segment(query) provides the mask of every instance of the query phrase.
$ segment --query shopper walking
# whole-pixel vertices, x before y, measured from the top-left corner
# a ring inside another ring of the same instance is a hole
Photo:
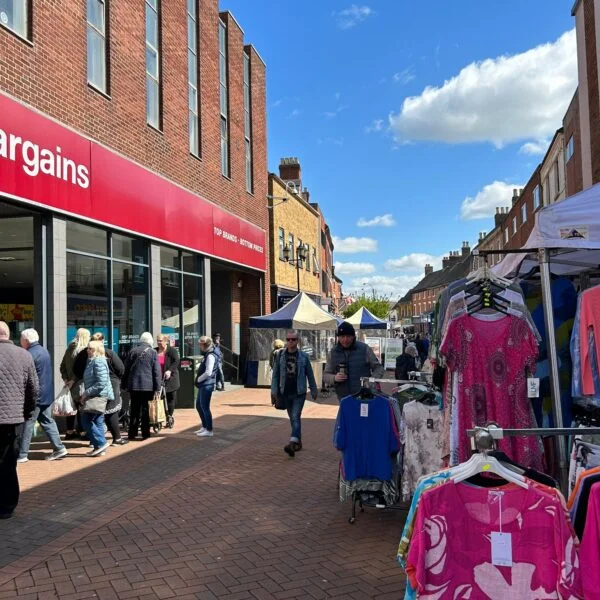
[[[196,404],[196,408],[201,419],[202,427],[195,433],[200,437],[213,437],[213,425],[212,414],[210,408],[211,397],[215,386],[216,380],[217,359],[214,350],[214,345],[212,339],[207,336],[202,336],[199,341],[200,349],[204,359],[198,371],[196,382],[196,386],[198,390]]]
[[[277,400],[278,396],[282,399],[288,412],[291,428],[291,435],[289,443],[283,449],[290,457],[294,457],[296,452],[302,449],[301,424],[301,416],[307,392],[307,380],[313,400],[318,397],[318,389],[308,354],[298,349],[298,333],[292,330],[286,334],[286,348],[277,354],[274,361],[271,391],[273,405]]]
[[[83,328],[79,328],[76,333],[75,337],[69,345],[63,356],[60,367],[60,371],[64,384],[70,389],[72,398],[76,406],[79,405],[81,385],[88,357],[87,354],[87,347],[90,340],[90,330]],[[79,434],[76,428],[76,422],[80,433],[83,429],[81,422],[80,413],[76,416],[70,416],[66,417],[66,430],[65,439],[69,440],[78,438]]]
[[[4,321],[0,321],[0,519],[10,518],[17,506],[20,492],[17,471],[17,463],[24,421],[30,418],[36,407],[39,395],[39,383],[33,359],[30,353],[14,345],[10,340],[10,329]]]
[[[124,373],[124,364],[116,352],[104,346],[109,373],[110,381],[112,386],[114,399],[108,401],[105,413],[105,424],[112,437],[112,445],[124,445],[128,443],[128,440],[122,437],[119,421],[119,413],[122,407],[121,391],[121,379]],[[101,332],[97,332],[92,335],[92,340],[99,341],[104,345],[104,336]]]
[[[225,384],[223,368],[223,351],[221,347],[221,333],[216,333],[213,339],[215,356],[216,358],[216,378],[215,389],[218,391],[225,391]]]
[[[366,344],[357,340],[354,328],[349,322],[342,322],[337,329],[337,343],[328,355],[324,375],[324,381],[329,385],[335,385],[335,390],[339,400],[345,397],[359,392],[361,388],[361,378],[368,377],[382,378],[384,374],[384,369],[371,348]]]
[[[46,456],[46,460],[56,460],[65,457],[68,453],[60,438],[58,428],[52,414],[52,409],[54,401],[54,396],[51,358],[47,350],[39,342],[39,333],[34,329],[26,329],[21,332],[20,341],[21,347],[29,352],[33,359],[39,383],[39,395],[37,404],[30,419],[25,422],[20,448],[18,463],[28,462],[28,456],[31,440],[34,430],[35,423],[38,422],[51,444],[54,452]]]
[[[140,335],[140,344],[131,350],[127,356],[125,363],[125,371],[122,381],[122,387],[130,393],[130,418],[128,436],[129,440],[136,439],[140,426],[143,441],[150,437],[149,409],[148,404],[153,398],[155,393],[160,392],[161,384],[161,371],[158,359],[157,353],[154,349],[154,341],[151,333],[145,332]]]
[[[414,344],[409,343],[406,347],[403,353],[396,358],[395,375],[396,380],[408,380],[408,374],[413,371],[417,371],[416,358],[418,356],[418,352]]]
[[[86,454],[93,457],[104,455],[106,450],[109,446],[104,433],[105,413],[108,402],[114,399],[113,389],[111,384],[109,370],[103,341],[91,340],[87,345],[88,361],[84,373],[84,391],[80,398],[82,414],[82,422],[94,448]]]
[[[162,374],[166,396],[168,416],[167,427],[172,428],[174,424],[174,411],[176,406],[177,396],[177,392],[180,387],[179,367],[180,361],[180,357],[176,348],[170,346],[168,335],[161,334],[157,336],[157,355]]]

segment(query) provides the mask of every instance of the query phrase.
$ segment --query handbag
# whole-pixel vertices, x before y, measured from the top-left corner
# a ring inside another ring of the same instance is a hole
[[[82,412],[87,413],[104,414],[106,409],[108,398],[99,396],[97,397],[89,398],[85,400],[82,408]]]
[[[286,400],[279,392],[274,398],[273,407],[278,410],[285,410],[287,409],[287,405]]]
[[[166,415],[164,403],[164,386],[160,392],[155,393],[153,399],[149,401],[149,419],[150,423],[155,425],[162,424],[166,423]]]

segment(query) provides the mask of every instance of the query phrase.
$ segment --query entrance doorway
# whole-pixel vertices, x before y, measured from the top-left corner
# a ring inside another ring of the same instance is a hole
[[[12,340],[18,344],[21,331],[27,328],[34,327],[35,322],[34,299],[35,295],[34,216],[30,212],[0,201],[0,319],[8,323]]]

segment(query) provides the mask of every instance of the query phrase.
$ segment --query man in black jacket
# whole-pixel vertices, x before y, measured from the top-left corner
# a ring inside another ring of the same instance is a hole
[[[122,381],[122,387],[130,392],[130,421],[128,435],[129,440],[135,439],[141,422],[142,439],[147,439],[150,435],[149,408],[148,404],[153,398],[155,393],[160,392],[161,384],[161,371],[156,352],[153,347],[154,341],[151,333],[145,332],[140,337],[140,344],[129,352],[125,362],[125,371]]]
[[[359,392],[361,388],[361,378],[366,377],[382,378],[384,374],[384,369],[371,348],[366,344],[357,340],[354,328],[349,322],[342,322],[339,326],[337,332],[338,341],[328,355],[323,377],[326,384],[335,385],[336,394],[340,400],[346,396]]]

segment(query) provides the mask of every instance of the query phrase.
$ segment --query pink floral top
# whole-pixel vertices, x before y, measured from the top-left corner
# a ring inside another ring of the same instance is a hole
[[[484,425],[489,421],[494,421],[502,428],[530,428],[534,426],[534,419],[530,401],[527,396],[527,370],[534,374],[538,353],[538,348],[528,323],[519,317],[508,315],[492,321],[480,319],[473,315],[465,314],[451,321],[439,351],[446,357],[448,367],[458,376],[458,415],[452,417],[458,419],[458,457],[460,462],[467,460],[472,452],[466,430],[476,425]],[[533,436],[507,438],[499,441],[498,446],[511,458],[522,465],[543,471],[543,455],[540,441]]]
[[[583,598],[578,556],[578,544],[559,500],[533,486],[523,489],[513,484],[491,489],[472,487],[463,483],[457,484],[450,482],[424,492],[419,503],[414,530],[407,561],[407,572],[411,582],[418,592],[418,598],[429,599],[479,600],[576,599]],[[511,534],[512,566],[497,566],[493,564],[491,534],[500,531]]]

